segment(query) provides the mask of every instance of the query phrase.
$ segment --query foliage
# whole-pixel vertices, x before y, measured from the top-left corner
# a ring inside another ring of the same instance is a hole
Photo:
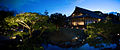
[[[119,35],[116,35],[120,33],[119,29],[120,30],[120,24],[113,23],[109,21],[103,21],[103,22],[99,22],[99,23],[92,23],[92,24],[89,24],[87,25],[87,30],[85,32],[86,32],[86,34],[88,34],[90,36],[87,38],[87,41],[89,45],[95,46],[96,47],[96,46],[98,47],[97,44],[102,44],[102,43],[105,43],[106,44],[114,43],[116,44],[119,45],[119,38],[120,38]],[[94,41],[94,45],[93,42],[91,43],[91,41]],[[100,38],[100,39],[97,39],[97,38]],[[101,37],[101,38],[100,37]]]
[[[53,13],[55,14],[51,14],[50,18],[51,19],[49,20],[57,26],[63,26],[65,24],[66,16],[67,15],[63,15],[59,13]]]
[[[96,35],[101,35],[106,38],[110,38],[110,37],[112,33],[116,34],[120,32],[119,29],[120,31],[119,27],[120,28],[119,26],[120,24],[115,24],[111,22],[107,21],[109,22],[104,22],[94,23],[87,25],[87,30],[86,30],[89,35],[91,35],[91,37],[98,36]],[[95,36],[92,36],[93,35]]]
[[[41,35],[42,35],[44,31],[49,30],[50,31],[54,31],[55,29],[54,24],[53,24],[49,22],[48,21],[49,17],[45,15],[40,15],[36,13],[25,13],[21,14],[17,14],[16,16],[12,16],[5,18],[5,20],[8,24],[10,29],[11,30],[15,31],[12,33],[12,36],[20,35],[18,36],[22,37],[22,40],[23,44],[18,47],[22,47],[25,48],[23,47],[31,48],[29,47],[33,48],[33,45],[35,49],[35,46],[39,43],[37,42],[42,43],[39,41],[43,40],[41,39]],[[33,33],[36,32],[37,31],[37,33]],[[36,44],[33,44],[34,43]]]
[[[94,11],[94,13],[102,17],[104,16],[102,12],[100,11]]]
[[[118,12],[117,15],[110,13],[112,14],[108,14],[108,16],[106,18],[110,21],[115,23],[120,22],[120,18],[119,20],[120,16]]]
[[[8,31],[5,29],[8,29],[8,25],[6,23],[4,19],[9,16],[13,16],[15,12],[14,11],[4,10],[0,10],[0,35],[6,35]],[[3,9],[5,9],[4,7]]]
[[[43,29],[40,27],[46,27],[48,26],[43,26],[47,23],[48,17],[49,16],[38,15],[40,14],[34,13],[26,13],[22,14],[17,14],[15,17],[13,16],[5,18],[5,20],[8,24],[8,25],[12,27],[13,26],[22,27],[20,26],[24,27],[20,30],[24,30],[24,28],[30,30],[28,32],[31,34],[34,30],[38,30]],[[14,28],[12,30],[14,29],[14,31],[20,28]]]
[[[103,37],[98,37],[94,38],[90,38],[85,41],[91,46],[94,46],[96,48],[100,48],[106,46],[104,45],[109,46],[111,44],[109,40],[104,39]]]

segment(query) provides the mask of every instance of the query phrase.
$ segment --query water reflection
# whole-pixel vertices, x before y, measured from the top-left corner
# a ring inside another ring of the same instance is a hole
[[[116,39],[114,43],[112,40],[106,39],[100,36],[95,38],[90,38],[89,40],[88,35],[85,34],[83,30],[79,31],[77,28],[77,30],[63,29],[62,27],[61,31],[63,31],[58,33],[53,33],[48,36],[49,37],[51,38],[47,38],[50,40],[47,45],[41,44],[44,46],[45,50],[90,50],[88,49],[95,50],[102,50],[100,49],[107,50],[105,49],[110,50],[115,49],[117,46],[116,41],[117,43]],[[70,33],[70,30],[72,32],[73,30],[73,33]],[[68,39],[69,37],[69,41]],[[120,44],[120,41],[119,42]]]
[[[104,40],[100,37],[98,37],[95,39],[94,40],[90,39],[90,41],[86,39],[81,39],[77,37],[72,38],[75,40],[63,42],[57,42],[53,41],[49,42],[50,43],[46,45],[44,44],[41,45],[46,49],[44,50],[91,50],[89,49],[94,50],[102,50],[100,49],[106,50],[107,49],[112,50],[116,48],[117,46],[118,45],[109,43],[109,45],[105,43],[101,42]],[[99,40],[98,41],[98,39],[99,39]],[[96,40],[97,40],[97,41],[96,42]]]
[[[87,43],[81,46],[77,45],[79,46],[75,48],[73,47],[67,48],[63,48],[57,45],[51,45],[53,44],[44,45],[43,43],[43,45],[45,49],[46,50],[100,50],[106,48],[113,48],[113,49],[118,45],[114,44],[110,44],[109,46],[103,43],[102,45],[106,46],[101,48],[96,48],[92,46],[91,46]]]

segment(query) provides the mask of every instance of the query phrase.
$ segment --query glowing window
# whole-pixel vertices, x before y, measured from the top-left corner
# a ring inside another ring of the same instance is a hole
[[[77,24],[77,22],[72,22],[72,25],[76,26]]]
[[[83,20],[82,22],[78,22],[78,25],[84,25],[84,24]]]
[[[101,19],[98,19],[98,21],[101,21]]]

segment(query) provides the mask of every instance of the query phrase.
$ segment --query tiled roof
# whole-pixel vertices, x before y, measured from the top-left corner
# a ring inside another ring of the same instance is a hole
[[[76,7],[74,12],[71,14],[78,12],[80,12],[84,14],[88,14],[90,18],[91,17],[96,18],[104,19],[104,17],[100,16],[97,14],[96,14],[92,11],[78,7]],[[88,15],[83,15],[81,16],[76,16],[71,18],[74,18],[86,17]]]

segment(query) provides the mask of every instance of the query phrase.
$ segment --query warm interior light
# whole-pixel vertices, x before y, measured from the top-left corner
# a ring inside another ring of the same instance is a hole
[[[79,29],[79,27],[76,27],[76,29]]]
[[[72,22],[72,25],[76,26],[77,24],[77,22]]]
[[[84,25],[84,24],[83,20],[82,22],[78,22],[78,25]]]
[[[101,21],[101,19],[98,19],[98,21]]]

